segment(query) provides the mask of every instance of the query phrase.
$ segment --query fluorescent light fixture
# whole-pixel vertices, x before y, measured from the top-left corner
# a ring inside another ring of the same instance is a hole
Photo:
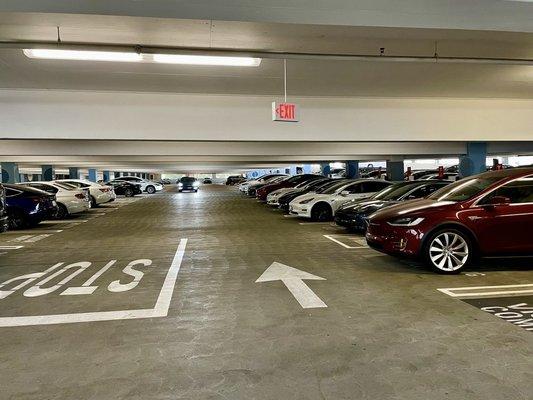
[[[23,51],[26,56],[30,58],[64,60],[96,61],[128,62],[139,62],[143,60],[143,58],[141,54],[130,52],[120,52],[98,51],[73,50],[55,49],[24,49]]]
[[[173,54],[141,54],[133,52],[98,51],[80,50],[54,49],[24,49],[23,51],[26,56],[30,58],[42,59],[65,60],[94,61],[123,62],[141,62],[171,64],[196,65],[227,66],[233,66],[252,67],[259,66],[261,62],[261,58],[244,57],[224,56],[189,55]]]
[[[255,67],[260,65],[261,61],[261,58],[243,57],[217,56],[189,55],[171,54],[153,54],[153,61],[157,63],[177,64],[198,65],[229,66]]]

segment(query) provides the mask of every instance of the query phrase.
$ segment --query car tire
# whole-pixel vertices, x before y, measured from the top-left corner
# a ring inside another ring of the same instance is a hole
[[[28,225],[28,221],[26,217],[22,211],[18,210],[9,210],[8,213],[8,225],[10,230],[14,230],[23,229],[27,227]]]
[[[320,222],[324,222],[332,220],[333,216],[332,210],[330,206],[327,204],[323,203],[319,203],[312,207],[311,212],[311,219],[314,221]]]
[[[426,240],[423,250],[423,257],[426,264],[434,271],[441,274],[457,274],[461,272],[473,258],[473,245],[468,235],[461,231],[453,228],[445,228],[432,233],[430,237]]]
[[[146,187],[146,192],[149,194],[154,194],[156,191],[155,187],[151,185]]]
[[[198,189],[197,189],[193,192],[197,193],[198,191]]]
[[[56,216],[57,219],[63,219],[69,216],[69,214],[68,210],[64,204],[58,203],[58,210]]]
[[[184,191],[181,189],[179,189],[178,192],[181,193]]]
[[[133,197],[134,194],[132,189],[128,188],[126,190],[125,188],[124,195],[126,197]]]
[[[95,208],[99,206],[98,205],[96,201],[96,198],[94,196],[90,196],[91,206],[91,208]]]

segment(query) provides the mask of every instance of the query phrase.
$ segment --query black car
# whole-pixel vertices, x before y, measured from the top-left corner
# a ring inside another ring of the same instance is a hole
[[[381,209],[398,203],[404,201],[426,197],[435,191],[452,182],[439,180],[437,181],[417,181],[403,182],[392,185],[384,189],[375,195],[371,199],[363,200],[354,200],[347,203],[340,207],[335,214],[335,220],[336,224],[353,230],[362,232],[366,231],[368,222],[368,216]]]
[[[233,176],[229,176],[227,179],[225,184],[227,185],[231,185],[231,186],[242,183],[243,182],[247,179],[240,175],[235,175]]]
[[[183,177],[179,180],[178,184],[178,188],[179,192],[187,191],[191,191],[198,192],[199,186],[199,182],[193,177]]]
[[[132,182],[123,181],[119,180],[115,180],[104,183],[104,185],[112,186],[116,195],[122,195],[126,197],[132,197],[139,194],[142,194],[142,190],[140,185]]]
[[[334,179],[328,178],[325,180],[321,180],[317,182],[312,182],[311,185],[306,188],[302,191],[292,191],[283,195],[279,197],[278,201],[279,205],[279,208],[287,212],[289,211],[289,203],[297,197],[307,193],[315,192],[316,193],[320,193],[332,186],[342,181],[346,181],[346,179]]]
[[[211,178],[206,177],[206,178],[203,179],[203,184],[212,184],[213,182]]]
[[[8,228],[8,218],[7,213],[5,188],[0,184],[0,233],[5,232]]]

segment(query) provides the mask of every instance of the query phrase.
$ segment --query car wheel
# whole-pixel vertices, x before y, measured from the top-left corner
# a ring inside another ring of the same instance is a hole
[[[58,210],[56,216],[57,219],[63,219],[67,217],[68,217],[69,214],[67,209],[65,205],[58,203]]]
[[[28,222],[23,212],[22,212],[18,210],[14,210],[12,211],[8,211],[8,220],[9,228],[12,230],[22,229],[28,226]]]
[[[198,191],[198,189],[195,189],[195,193],[199,192]]]
[[[98,206],[97,201],[96,203],[96,198],[93,196],[90,197],[91,203],[91,208],[94,208]]]
[[[147,186],[146,188],[146,192],[149,194],[153,194],[157,191],[156,190],[154,186]]]
[[[133,197],[133,193],[132,189],[128,188],[126,189],[125,189],[124,193],[125,197]]]
[[[319,203],[312,208],[311,213],[311,218],[313,221],[317,221],[322,222],[331,220],[333,216],[331,207],[328,205],[323,203]]]
[[[457,274],[466,266],[473,256],[473,248],[470,239],[462,232],[458,230],[449,228],[437,231],[428,239],[424,248],[424,258],[427,264],[435,271],[442,274]]]

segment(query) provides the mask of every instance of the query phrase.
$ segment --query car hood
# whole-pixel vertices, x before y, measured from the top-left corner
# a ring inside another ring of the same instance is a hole
[[[283,195],[293,190],[292,188],[281,188],[274,191],[269,194],[270,195],[273,197],[278,197]]]
[[[416,199],[414,200],[402,202],[383,209],[374,214],[373,217],[378,220],[386,220],[386,219],[423,214],[430,212],[438,212],[451,206],[455,206],[456,202],[446,201],[441,201],[429,199]]]

